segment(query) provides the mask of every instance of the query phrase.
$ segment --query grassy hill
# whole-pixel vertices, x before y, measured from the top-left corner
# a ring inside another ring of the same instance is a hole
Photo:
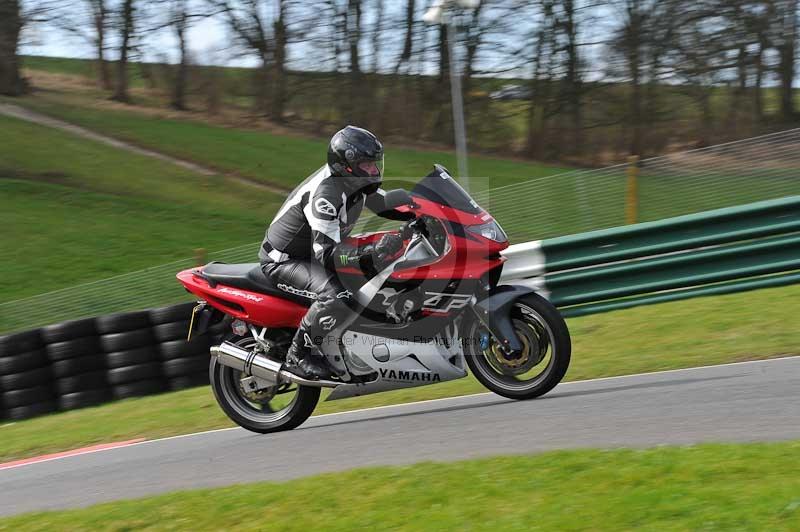
[[[0,116],[0,223],[5,229],[0,236],[0,246],[7,258],[0,267],[4,281],[0,286],[0,301],[7,301],[188,256],[197,248],[220,249],[257,240],[269,218],[283,201],[283,197],[217,176],[202,176],[170,164],[126,152],[45,127]]]

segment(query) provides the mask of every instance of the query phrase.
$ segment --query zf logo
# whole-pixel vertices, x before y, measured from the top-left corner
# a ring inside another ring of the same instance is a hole
[[[423,304],[423,310],[438,312],[447,312],[460,309],[466,306],[472,298],[472,295],[462,294],[453,294],[426,292],[426,299]]]

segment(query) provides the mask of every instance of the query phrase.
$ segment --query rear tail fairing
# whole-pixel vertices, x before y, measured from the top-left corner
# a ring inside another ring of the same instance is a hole
[[[187,290],[221,311],[234,317],[259,326],[278,328],[297,328],[308,307],[283,298],[219,284],[212,287],[207,280],[200,275],[200,270],[194,268],[177,273],[177,277]]]

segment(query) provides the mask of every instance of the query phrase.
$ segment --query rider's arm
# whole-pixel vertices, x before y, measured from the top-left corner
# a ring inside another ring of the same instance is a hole
[[[366,196],[365,201],[366,207],[381,217],[393,220],[406,221],[414,219],[415,215],[410,212],[403,212],[393,209],[387,209],[384,198],[385,194],[385,190],[379,189],[375,192]]]
[[[339,212],[342,202],[341,195],[337,196],[336,191],[330,191],[319,186],[304,208],[304,213],[311,228],[313,253],[316,260],[320,262],[326,269],[333,269],[335,262],[334,257],[337,245],[341,243]]]

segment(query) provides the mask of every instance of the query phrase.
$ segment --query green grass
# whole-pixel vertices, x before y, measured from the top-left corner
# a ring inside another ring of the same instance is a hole
[[[169,163],[104,145],[68,133],[0,115],[0,175],[54,183],[93,191],[168,203],[205,213],[219,212],[234,215],[248,209],[256,209],[257,213],[271,212],[282,197],[215,176],[203,176]]]
[[[136,155],[44,127],[0,116],[0,223],[5,229],[0,237],[0,246],[8,256],[0,268],[5,280],[0,286],[0,301],[6,301],[191,256],[196,248],[222,249],[259,240],[267,221],[284,199],[280,196],[219,177],[205,177],[167,163]]]
[[[0,530],[267,530],[443,530],[797,530],[800,526],[800,441],[769,444],[716,444],[636,450],[585,450],[552,452],[530,456],[499,457],[451,463],[424,463],[403,467],[376,467],[313,477],[282,483],[258,483],[214,489],[177,492],[143,499],[114,502],[76,510],[31,514],[0,520]]]
[[[95,62],[91,60],[59,57],[41,56],[22,56],[22,64],[24,68],[56,74],[63,74],[77,76],[91,77],[95,76]]]
[[[574,380],[799,354],[800,331],[786,324],[787,316],[796,316],[800,311],[800,285],[711,298],[702,298],[573,319],[568,321],[573,339],[573,358],[566,380]],[[138,437],[155,438],[209,429],[232,426],[216,404],[208,387],[117,402],[97,407],[55,414],[0,427],[0,461],[46,453],[98,443],[124,440]],[[415,388],[319,404],[318,414],[481,392],[485,391],[472,377],[421,388]]]
[[[4,261],[2,269],[4,281],[0,287],[0,302],[40,293],[92,279],[103,278],[173,260],[191,257],[197,248],[219,249],[253,241],[263,220],[249,220],[245,217],[212,213],[200,213],[177,205],[128,197],[82,191],[57,185],[0,179],[0,225],[5,228],[0,237],[0,246],[25,260]]]

